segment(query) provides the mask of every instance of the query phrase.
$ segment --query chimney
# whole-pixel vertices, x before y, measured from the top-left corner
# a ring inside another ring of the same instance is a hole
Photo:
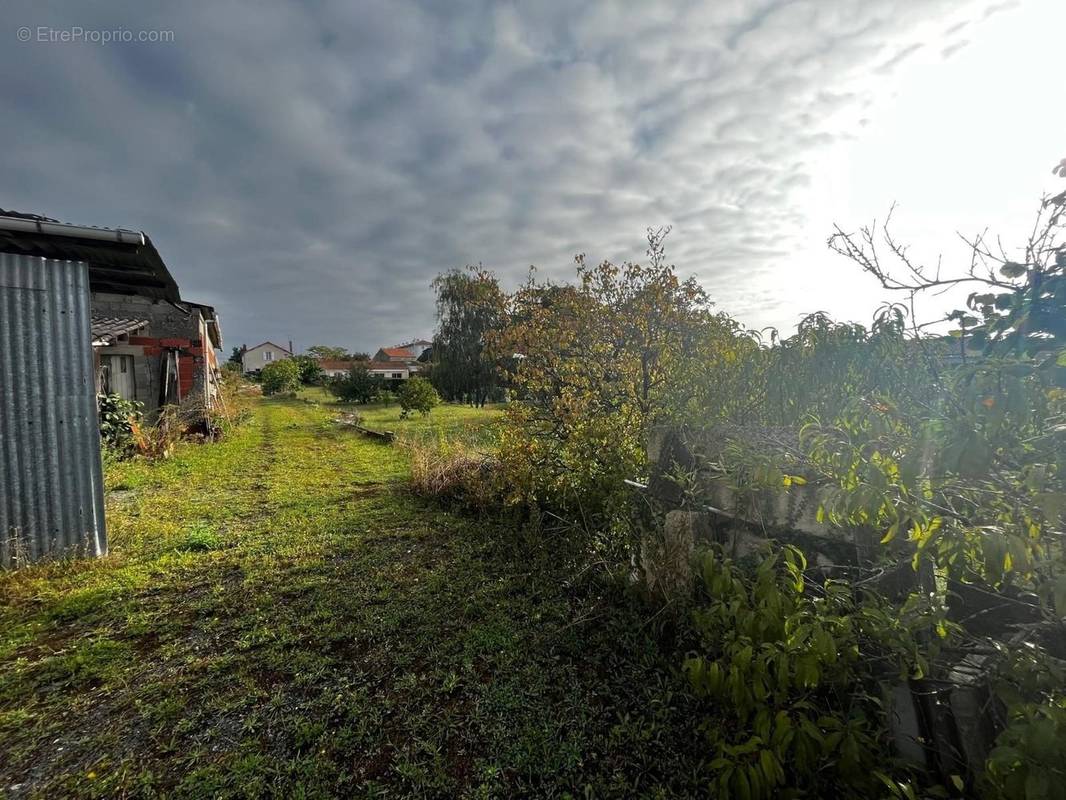
[[[290,354],[294,354],[293,348],[293,344],[292,340],[289,340],[288,345],[288,349],[290,353]]]

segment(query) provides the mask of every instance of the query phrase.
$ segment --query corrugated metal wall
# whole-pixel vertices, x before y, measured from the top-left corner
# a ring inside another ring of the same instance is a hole
[[[101,460],[90,327],[88,268],[83,262],[52,260],[0,252],[0,566],[17,566],[52,554],[103,555],[106,551]]]

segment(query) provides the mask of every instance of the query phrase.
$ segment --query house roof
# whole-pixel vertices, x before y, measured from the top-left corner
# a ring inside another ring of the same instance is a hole
[[[407,365],[401,362],[387,362],[371,361],[368,366],[368,370],[373,371],[402,371],[408,369]]]
[[[173,302],[181,300],[178,287],[154,245],[145,233],[125,229],[77,226],[59,222],[37,215],[3,211],[0,215],[0,251],[52,259],[81,261],[88,264],[91,291],[136,295]]]
[[[130,333],[148,325],[148,321],[143,319],[94,316],[91,319],[91,334],[93,346],[103,346],[113,343],[119,336]]]
[[[415,355],[413,351],[409,350],[406,346],[398,346],[396,347],[387,347],[381,348],[380,352],[384,352],[386,356],[396,358],[409,358],[414,359]]]
[[[281,346],[269,341],[265,341],[252,347],[249,347],[244,350],[248,351],[253,350],[266,345],[270,345],[292,356],[292,353],[285,347]]]

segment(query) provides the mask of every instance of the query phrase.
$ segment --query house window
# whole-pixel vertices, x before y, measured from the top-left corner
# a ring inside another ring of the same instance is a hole
[[[101,355],[99,379],[100,391],[105,394],[115,394],[127,400],[136,400],[134,374],[133,355]]]
[[[263,352],[263,358],[264,362],[269,362],[273,361],[274,357],[273,351],[268,350]]]
[[[392,378],[395,379],[402,379],[402,373],[398,372],[394,372],[393,374],[392,372]]]

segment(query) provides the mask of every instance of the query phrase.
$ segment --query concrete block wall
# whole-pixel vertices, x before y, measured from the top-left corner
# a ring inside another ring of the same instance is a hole
[[[163,354],[167,349],[177,349],[179,353],[178,371],[179,387],[182,398],[194,396],[207,400],[210,360],[204,353],[211,351],[211,344],[207,336],[206,327],[198,310],[193,308],[186,312],[171,304],[138,296],[101,293],[93,293],[91,297],[91,311],[94,316],[109,316],[148,320],[147,334],[140,336],[130,336],[127,343],[99,349],[101,354],[121,354],[134,356],[134,386],[138,402],[142,403],[145,416],[150,419],[158,412]]]

